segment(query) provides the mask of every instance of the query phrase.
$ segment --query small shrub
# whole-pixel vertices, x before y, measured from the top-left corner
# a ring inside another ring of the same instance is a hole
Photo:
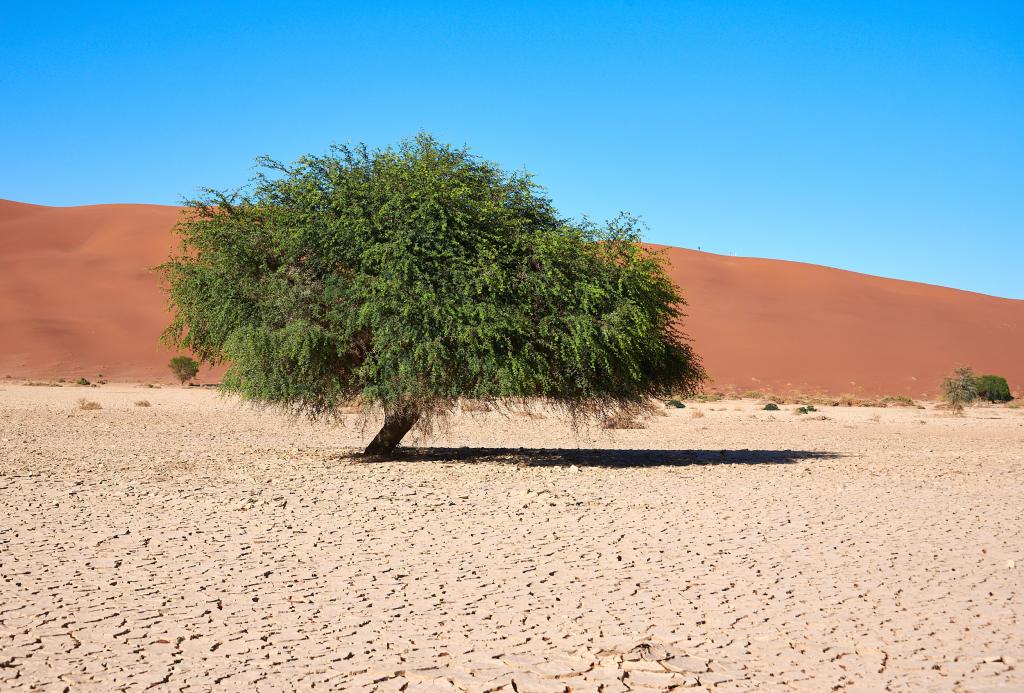
[[[942,396],[954,414],[962,414],[964,407],[978,399],[977,379],[974,375],[972,369],[968,367],[961,367],[954,370],[952,374],[943,379],[941,386]]]
[[[647,427],[634,416],[628,413],[620,411],[607,416],[602,423],[602,427],[606,429],[619,429],[623,430],[630,429],[642,429]]]
[[[905,396],[887,396],[882,398],[879,402],[880,406],[899,406],[912,407],[916,406],[915,402],[910,398]]]
[[[997,402],[1007,402],[1013,399],[1007,382],[1004,377],[995,375],[983,375],[978,377],[976,382],[978,397],[994,403]]]
[[[680,409],[686,408],[685,404],[679,400],[675,399],[670,399],[665,402],[666,406],[668,407]]]
[[[805,406],[801,406],[796,409],[794,413],[801,414],[806,414],[816,412],[816,408],[812,405],[807,405]]]
[[[79,398],[78,403],[79,409],[84,410],[97,410],[102,409],[102,406],[97,402],[89,400],[85,398]]]
[[[145,400],[140,400],[133,403],[137,407],[150,407],[151,405],[149,401]]]
[[[171,359],[169,363],[169,367],[172,372],[179,380],[183,385],[194,378],[198,374],[199,368],[199,363],[190,357],[180,355]]]
[[[705,417],[705,413],[701,410],[693,410],[692,415],[691,413],[692,418],[703,418]]]
[[[83,377],[80,377],[75,383],[81,386],[87,386],[91,385],[90,381]]]
[[[775,402],[770,402],[764,406],[762,410],[769,411],[779,411],[779,407]]]
[[[696,399],[701,402],[715,402],[719,401],[723,399],[723,395],[719,393],[702,393],[697,395]]]

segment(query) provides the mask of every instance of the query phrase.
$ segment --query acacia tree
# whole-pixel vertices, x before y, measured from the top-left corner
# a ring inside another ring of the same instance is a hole
[[[173,374],[178,378],[182,385],[191,380],[199,373],[200,364],[196,361],[188,356],[180,355],[172,358],[169,363],[169,367]]]
[[[290,166],[262,157],[260,171],[247,188],[230,193],[209,190],[189,203],[177,228],[181,248],[161,267],[173,317],[164,339],[212,364],[229,364],[221,387],[246,399],[316,418],[333,416],[344,405],[357,400],[383,410],[383,427],[365,450],[367,454],[391,453],[408,431],[452,411],[460,398],[477,399],[499,406],[530,401],[547,402],[574,417],[598,416],[643,404],[651,397],[693,392],[704,376],[700,363],[678,326],[683,299],[662,269],[660,256],[640,246],[636,219],[623,215],[602,226],[563,219],[529,173],[505,171],[495,164],[421,134],[390,149],[335,146],[324,156],[304,156]]]

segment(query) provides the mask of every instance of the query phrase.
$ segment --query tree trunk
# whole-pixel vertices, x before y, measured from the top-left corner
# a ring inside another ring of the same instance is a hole
[[[364,455],[385,455],[391,453],[420,417],[419,411],[407,410],[393,413],[386,413],[383,426],[364,451]]]

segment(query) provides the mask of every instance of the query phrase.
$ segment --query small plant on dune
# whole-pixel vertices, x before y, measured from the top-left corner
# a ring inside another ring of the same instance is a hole
[[[1000,402],[1010,402],[1013,398],[1007,381],[1004,377],[996,375],[980,375],[976,381],[978,394],[979,398],[986,400],[993,403]]]
[[[134,406],[139,407],[150,407],[151,403],[147,400],[139,400],[134,403]]]
[[[779,406],[773,402],[770,402],[764,405],[763,410],[768,411],[779,411]]]
[[[90,381],[83,377],[80,377],[75,383],[81,386],[87,386],[91,385]]]
[[[802,406],[798,407],[795,411],[796,414],[806,414],[816,412],[816,408],[812,405]]]
[[[698,410],[693,410],[692,415],[691,413],[692,418],[703,418],[705,417],[705,413],[701,410],[697,409]]]
[[[942,396],[954,414],[961,415],[965,406],[970,404],[978,399],[978,385],[977,380],[971,368],[965,366],[955,369],[951,375],[943,379],[941,386]]]
[[[169,367],[172,372],[179,380],[183,385],[194,378],[198,374],[199,368],[199,363],[195,360],[187,356],[180,355],[172,358],[169,363]]]
[[[665,402],[667,408],[668,407],[680,409],[686,408],[686,404],[677,399],[670,399]]]
[[[479,400],[501,408],[529,399],[575,419],[600,422],[615,412],[661,397],[692,395],[706,376],[680,326],[684,298],[665,272],[662,256],[641,244],[640,221],[624,214],[602,225],[565,218],[527,172],[511,171],[423,134],[387,149],[336,145],[325,156],[306,155],[292,165],[264,158],[252,184],[233,192],[208,191],[188,204],[177,228],[180,248],[161,269],[173,316],[164,340],[208,363],[227,363],[221,389],[244,399],[315,418],[329,418],[355,397],[383,414],[383,425],[364,451],[368,455],[389,455],[415,426],[421,430],[456,411],[461,399]]]
[[[98,402],[89,400],[85,398],[80,398],[78,401],[78,405],[79,409],[84,410],[98,410],[103,408]]]

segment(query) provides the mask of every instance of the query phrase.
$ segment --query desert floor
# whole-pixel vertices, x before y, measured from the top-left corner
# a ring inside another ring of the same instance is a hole
[[[396,462],[361,462],[350,454],[374,432],[352,420],[343,427],[310,424],[244,408],[204,388],[30,387],[0,382],[0,690],[280,689],[577,691],[664,690],[674,686],[736,690],[1020,690],[1024,683],[1023,595],[1024,409],[974,408],[961,420],[936,409],[819,407],[819,413],[765,412],[754,401],[695,404],[651,419],[646,430],[573,430],[553,415],[459,414],[447,431],[419,441]],[[103,409],[80,411],[77,398],[96,400]]]

